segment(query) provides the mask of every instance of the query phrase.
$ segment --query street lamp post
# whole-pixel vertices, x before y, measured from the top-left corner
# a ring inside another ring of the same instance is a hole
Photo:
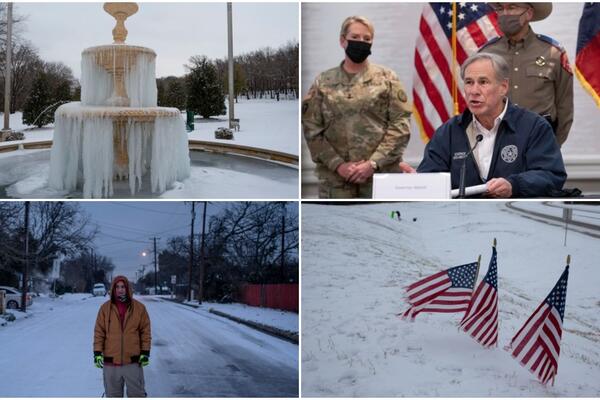
[[[190,245],[190,253],[188,267],[188,277],[187,300],[192,302],[191,292],[192,278],[192,274],[194,254],[194,235],[195,213],[195,203],[196,202],[192,201],[191,216],[191,222]]]
[[[12,17],[13,3],[8,1],[7,6],[7,29],[6,52],[5,79],[4,117],[4,125],[0,139],[2,140],[11,132],[10,125],[10,108],[11,86],[12,60]]]
[[[207,201],[204,201],[203,216],[202,234],[201,243],[201,254],[200,275],[199,298],[199,304],[201,304],[204,299],[204,278],[206,265],[205,258],[205,237],[206,221]]]
[[[228,36],[228,72],[229,112],[229,128],[233,130],[233,121],[235,117],[234,112],[234,71],[233,48],[233,39],[232,16],[232,3],[228,1],[227,6],[227,14]]]
[[[155,277],[154,281],[155,291],[155,295],[159,294],[158,293],[157,291],[158,273],[157,256],[156,237],[154,237],[154,261]]]
[[[24,265],[23,276],[21,300],[21,311],[26,312],[27,305],[28,283],[29,251],[29,232],[30,202],[26,200],[25,205],[25,261]]]

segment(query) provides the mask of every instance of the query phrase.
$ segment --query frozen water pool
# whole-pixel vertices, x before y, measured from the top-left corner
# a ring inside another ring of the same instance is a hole
[[[113,199],[128,198],[168,198],[243,199],[261,198],[284,199],[297,198],[299,172],[297,167],[255,158],[230,154],[215,153],[200,151],[190,151],[191,167],[191,176],[181,182],[177,182],[162,193],[151,193],[150,188],[150,179],[147,173],[142,181],[142,188],[132,197],[128,181],[115,181]],[[0,156],[0,198],[82,198],[83,194],[80,187],[75,191],[69,192],[52,190],[48,186],[48,179],[50,155],[50,149],[41,150],[20,150]]]

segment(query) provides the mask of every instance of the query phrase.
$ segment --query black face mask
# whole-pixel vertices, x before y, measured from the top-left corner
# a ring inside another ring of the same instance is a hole
[[[371,43],[361,41],[347,40],[348,45],[345,50],[346,55],[355,63],[359,64],[365,61],[371,53],[370,49],[371,47]]]
[[[128,301],[128,297],[127,294],[122,294],[124,295],[117,296],[118,300],[123,303],[126,303]]]

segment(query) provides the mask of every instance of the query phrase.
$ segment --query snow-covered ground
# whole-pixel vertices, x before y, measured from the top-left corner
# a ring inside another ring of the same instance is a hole
[[[299,319],[297,313],[261,307],[255,307],[243,304],[237,303],[228,304],[218,303],[203,302],[197,310],[201,310],[206,311],[212,308],[213,309],[244,320],[258,323],[291,332],[299,332]],[[189,303],[197,306],[197,301]]]
[[[567,247],[563,247],[564,227],[529,219],[507,209],[504,202],[482,202],[454,202],[391,203],[345,206],[302,204],[302,396],[313,396],[404,396],[517,397],[598,396],[600,392],[600,298],[598,291],[600,272],[597,267],[600,250],[598,238],[570,231]],[[457,328],[462,314],[420,314],[412,324],[395,316],[409,307],[403,299],[405,287],[421,278],[452,266],[474,261],[482,254],[481,279],[487,270],[494,236],[498,241],[499,310],[499,347],[487,350]],[[554,387],[546,387],[502,349],[550,291],[564,269],[567,253],[572,256],[558,372]],[[553,209],[540,202],[526,203],[529,209],[545,212]],[[400,210],[402,221],[390,219],[391,210]]]
[[[190,139],[242,145],[278,151],[295,155],[299,155],[299,100],[283,100],[279,101],[268,99],[247,100],[240,97],[239,102],[234,105],[235,114],[240,120],[240,131],[234,133],[234,140],[225,140],[215,139],[214,132],[218,127],[228,127],[228,115],[207,119],[195,119],[195,130],[188,135]],[[41,140],[51,140],[53,135],[53,125],[49,125],[42,128],[37,128],[25,131],[25,140],[12,143],[31,142]],[[22,123],[22,111],[10,115],[10,125],[12,130],[23,130],[30,127]],[[0,113],[0,118],[3,118],[3,113]]]
[[[152,397],[295,397],[298,393],[298,346],[204,311],[177,304],[152,296],[137,297],[146,305],[152,324],[152,346],[149,366],[144,369],[147,393]],[[28,318],[9,323],[0,329],[0,397],[99,397],[103,394],[102,372],[93,365],[92,356],[93,327],[99,307],[108,298],[85,295],[66,295],[59,299],[45,297],[35,298]]]
[[[240,119],[240,132],[234,132],[234,140],[222,140],[214,138],[214,131],[219,127],[228,127],[228,116],[220,116],[209,120],[201,119],[195,119],[195,129],[190,135],[190,139],[202,140],[206,141],[244,145],[299,155],[299,100],[283,100],[279,101],[268,99],[257,99],[247,100],[240,96],[234,107],[235,116]]]

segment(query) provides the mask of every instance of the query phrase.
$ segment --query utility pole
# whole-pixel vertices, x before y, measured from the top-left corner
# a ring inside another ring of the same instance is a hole
[[[232,3],[228,1],[227,6],[227,14],[228,36],[228,70],[229,102],[228,104],[229,108],[229,129],[234,129],[232,124],[235,117],[234,114],[234,71],[233,48],[233,39],[232,16]]]
[[[10,125],[10,108],[11,86],[12,60],[12,20],[13,2],[7,2],[7,28],[6,51],[6,62],[4,75],[5,77],[4,120],[4,126],[2,131],[2,135],[0,135],[0,140],[3,140],[5,136],[11,132]]]
[[[21,299],[21,311],[26,312],[27,303],[28,281],[28,274],[29,252],[29,224],[30,202],[26,200],[25,205],[25,260],[23,274],[22,290]]]
[[[93,286],[95,282],[96,278],[96,270],[95,253],[94,248],[90,248],[91,254],[91,258],[90,263],[91,261],[92,277],[91,281],[92,286],[92,290],[93,290]]]
[[[206,221],[207,201],[204,201],[203,218],[202,234],[201,241],[201,254],[200,275],[199,298],[199,304],[201,304],[204,299],[204,285],[205,263],[205,233]]]
[[[285,225],[286,203],[282,201],[282,221],[281,242],[281,271],[282,283],[285,276],[285,272],[284,274],[285,269],[284,265],[285,261],[284,257],[285,255],[285,232],[286,228]]]
[[[156,237],[153,238],[154,246],[154,265],[155,275],[154,284],[155,290],[154,294],[156,295],[158,294],[157,287],[158,278],[157,273],[158,266],[157,263],[157,254]]]
[[[192,201],[191,216],[191,222],[190,245],[190,253],[188,267],[188,280],[187,297],[188,301],[192,301],[191,294],[192,272],[193,267],[194,249],[194,236],[195,214],[195,203],[196,202]]]

